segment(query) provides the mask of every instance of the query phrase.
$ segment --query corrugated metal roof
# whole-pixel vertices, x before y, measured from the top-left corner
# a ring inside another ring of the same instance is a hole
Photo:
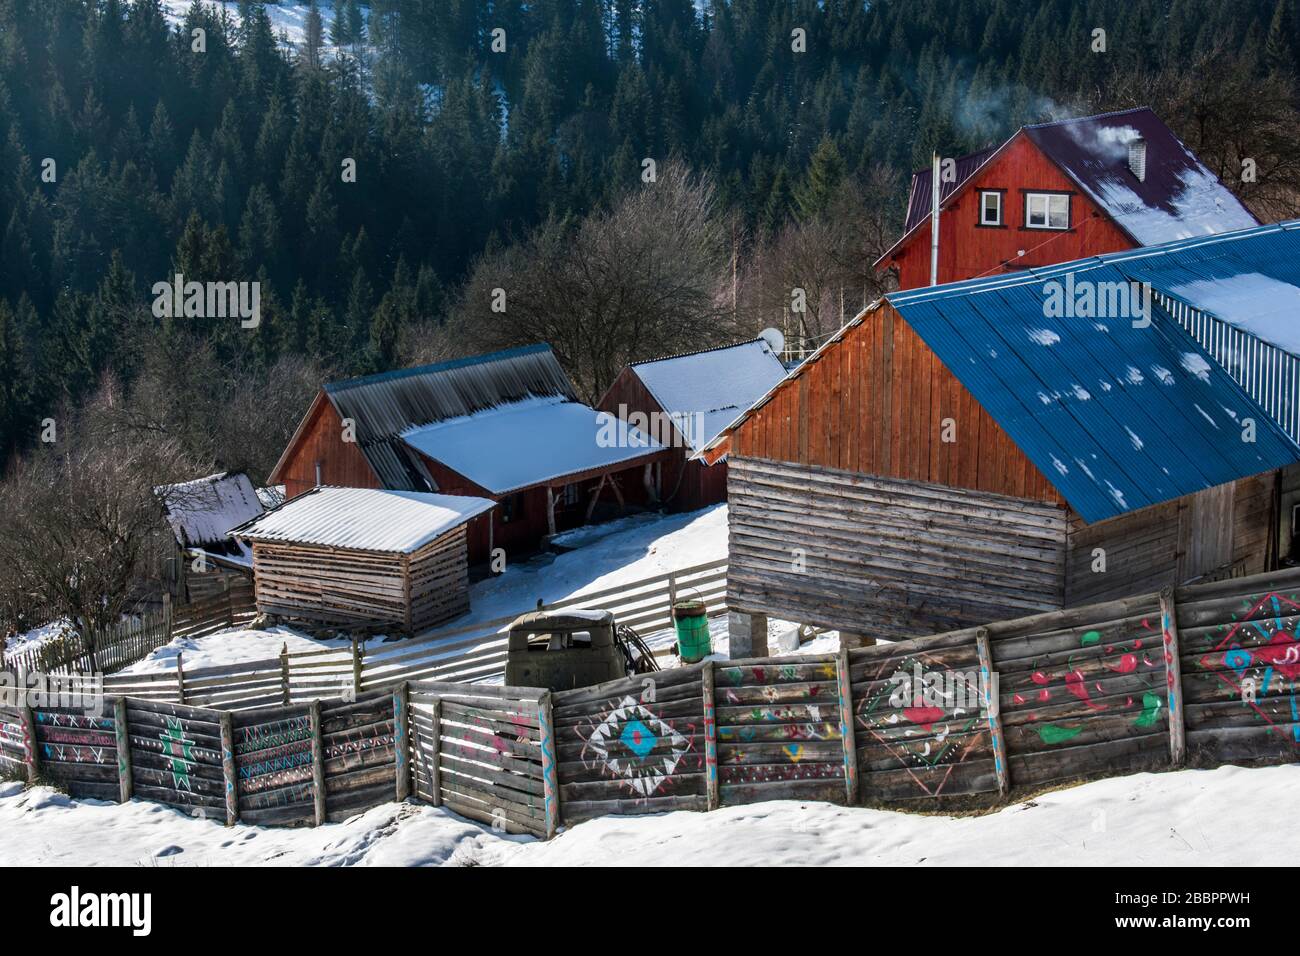
[[[405,443],[447,466],[493,494],[500,495],[535,486],[568,475],[617,466],[628,466],[661,453],[663,446],[609,412],[597,412],[582,403],[553,399],[533,399],[410,430],[402,435]]]
[[[890,295],[887,299],[1087,522],[1094,522],[1298,461],[1300,448],[1167,313],[1154,306],[1150,326],[1136,329],[1131,318],[1049,317],[1044,303],[1054,281],[1066,291],[1091,283],[1130,284],[1118,254],[1022,274],[969,281]],[[1255,442],[1243,441],[1243,420],[1255,421]]]
[[[531,397],[559,396],[574,401],[574,389],[548,344],[535,345],[327,384],[324,391],[341,418],[355,421],[357,444],[387,489],[426,490],[435,486],[417,457],[397,437],[409,429],[467,415]]]
[[[930,215],[932,202],[931,167],[913,173],[903,233],[908,233]],[[954,179],[950,182],[940,182],[940,208],[951,194],[961,187],[980,166],[996,151],[998,147],[991,147],[954,159]]]
[[[493,507],[495,503],[482,498],[372,489],[323,487],[313,489],[288,501],[274,510],[231,530],[232,535],[251,541],[278,542],[325,546],[355,550],[409,553]]]
[[[786,370],[765,340],[759,339],[743,343],[633,364],[636,374],[663,410],[673,417],[678,430],[693,451],[704,447],[725,427],[785,376]]]

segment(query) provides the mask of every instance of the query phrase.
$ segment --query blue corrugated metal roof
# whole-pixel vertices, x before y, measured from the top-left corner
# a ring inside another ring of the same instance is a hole
[[[1153,306],[1151,326],[1136,329],[1129,318],[1055,318],[1045,315],[1049,282],[1130,283],[1124,265],[1154,251],[1149,249],[1073,262],[1027,274],[969,281],[890,295],[888,300],[1087,522],[1102,520],[1300,460],[1300,448],[1168,314]],[[1255,420],[1255,442],[1243,441],[1243,419]],[[1209,239],[1169,244],[1178,247],[1216,241]]]

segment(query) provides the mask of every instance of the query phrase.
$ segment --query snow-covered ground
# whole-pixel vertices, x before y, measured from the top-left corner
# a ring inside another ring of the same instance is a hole
[[[73,800],[45,787],[24,791],[19,784],[0,784],[0,865],[139,865],[162,866],[253,865],[842,865],[929,866],[944,865],[1219,866],[1292,865],[1300,852],[1300,834],[1284,826],[1271,828],[1268,840],[1245,839],[1235,821],[1273,819],[1300,785],[1300,765],[1253,769],[1234,767],[1118,777],[1041,795],[1032,800],[981,816],[922,815],[794,801],[776,801],[701,813],[680,812],[634,817],[606,817],[580,824],[548,842],[494,833],[442,809],[413,804],[384,804],[342,823],[299,829],[232,827],[138,800],[125,805]]]
[[[471,586],[471,613],[447,624],[452,629],[522,613],[535,607],[538,598],[548,603],[678,570],[727,558],[727,513],[725,504],[695,512],[664,516],[640,516],[586,529],[569,544],[580,543],[578,549],[510,566],[500,575]],[[286,642],[290,652],[348,647],[348,640],[322,640],[286,627],[277,627],[266,631],[232,630],[197,639],[178,638],[125,670],[129,673],[174,671],[178,654],[183,653],[186,670],[276,658]],[[367,642],[370,658],[407,652],[407,642],[398,640],[386,645],[380,637]],[[727,647],[725,615],[711,622],[715,651],[724,657]],[[650,640],[652,647],[669,646],[674,639],[670,630]],[[661,657],[661,663],[671,663],[673,659]]]

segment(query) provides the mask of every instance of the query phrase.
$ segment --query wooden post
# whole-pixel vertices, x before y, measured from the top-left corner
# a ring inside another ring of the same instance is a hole
[[[544,793],[545,827],[546,839],[552,839],[557,832],[559,820],[559,798],[555,743],[553,726],[553,707],[551,694],[548,692],[541,697],[538,704],[538,710]]]
[[[1180,647],[1177,625],[1177,608],[1172,587],[1164,587],[1159,594],[1166,674],[1171,764],[1176,767],[1183,765],[1186,755],[1185,716],[1181,676]]]
[[[442,805],[441,788],[441,770],[440,766],[441,752],[441,726],[442,704],[441,698],[436,698],[432,704],[431,724],[432,742],[432,757],[430,769],[431,797],[431,804],[436,807]]]
[[[174,630],[174,624],[172,600],[172,594],[165,592],[163,595],[163,607],[165,626],[168,640],[170,640]]]
[[[845,792],[847,804],[852,805],[858,802],[858,775],[849,655],[848,648],[841,648],[838,659],[837,672],[842,745],[843,749]]]
[[[982,698],[982,705],[987,715],[999,792],[1004,796],[1010,791],[1010,778],[1005,747],[1005,742],[1000,714],[1000,695],[995,685],[997,672],[993,669],[988,630],[981,627],[976,634],[976,644],[980,667],[980,691]]]
[[[326,790],[322,735],[321,730],[321,704],[319,699],[311,701],[309,719],[312,744],[313,795],[314,801],[315,825],[319,826],[326,822]]]
[[[230,579],[228,575],[221,571],[221,575],[222,595],[224,600],[226,615],[226,623],[227,627],[233,627],[234,621],[233,600],[230,591]]]
[[[363,664],[358,641],[354,636],[351,643],[352,653],[353,683],[353,692],[354,698],[360,695]]]
[[[669,617],[672,618],[672,611],[677,599],[677,585],[675,572],[670,572],[668,580],[668,597]]]
[[[282,649],[280,657],[281,671],[282,699],[282,703],[286,705],[290,704],[290,667],[286,641],[282,645]]]
[[[183,665],[183,653],[178,653],[177,658],[177,671],[176,671],[178,690],[178,702],[183,705],[186,703],[186,696]]]
[[[548,485],[546,489],[547,497],[547,519],[548,535],[553,537],[556,533],[555,510],[555,495],[553,489]]]
[[[409,684],[403,681],[393,693],[394,744],[396,771],[396,788],[395,797],[398,802],[403,802],[409,797],[411,789],[411,771],[409,749],[409,717],[408,713],[409,693]]]
[[[234,751],[233,728],[233,715],[228,710],[220,713],[220,734],[222,754],[222,766],[225,790],[226,825],[232,827],[238,820],[239,814],[238,803],[237,772]]]
[[[21,708],[21,717],[28,779],[29,783],[35,783],[40,773],[40,758],[38,750],[39,745],[36,737],[34,716],[31,707],[24,703]]]
[[[608,477],[606,473],[602,473],[599,481],[586,508],[584,524],[590,524],[593,513],[601,492]]]
[[[707,809],[712,811],[720,806],[715,708],[715,684],[714,661],[707,661],[703,663],[702,674],[704,718],[704,744]]]
[[[126,698],[118,696],[114,702],[114,724],[118,763],[119,801],[124,804],[132,800],[133,786],[130,751],[129,727]]]

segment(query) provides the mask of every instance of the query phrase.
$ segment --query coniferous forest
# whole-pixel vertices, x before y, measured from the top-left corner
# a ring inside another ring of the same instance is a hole
[[[277,32],[267,3],[167,5],[160,0],[0,0],[0,453],[8,495],[56,509],[132,466],[155,481],[241,467],[261,482],[322,381],[525,342],[549,340],[589,402],[627,361],[712,344],[775,325],[813,346],[881,290],[870,264],[899,233],[910,174],[937,150],[948,156],[996,143],[1027,122],[1147,104],[1266,222],[1296,214],[1300,204],[1298,0],[664,0],[348,0],[302,3],[305,27],[297,43]],[[179,273],[192,280],[260,282],[261,323],[155,316],[151,288]],[[808,313],[790,316],[790,289],[806,290]],[[1239,182],[1242,159],[1256,160],[1257,181]],[[1104,53],[1089,48],[1097,27],[1107,34]]]

